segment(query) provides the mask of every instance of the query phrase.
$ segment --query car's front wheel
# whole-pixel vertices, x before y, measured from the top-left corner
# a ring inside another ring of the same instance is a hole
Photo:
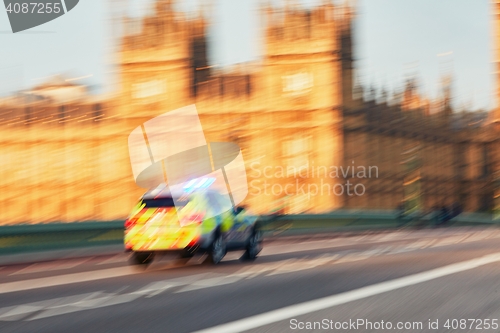
[[[223,258],[226,255],[227,251],[226,243],[222,234],[218,234],[215,239],[211,245],[209,250],[208,253],[208,261],[212,264],[218,264]]]
[[[259,254],[262,249],[262,234],[260,230],[254,230],[249,240],[247,245],[246,250],[242,258],[243,260],[247,260],[251,261],[256,259],[257,255]]]
[[[133,252],[132,257],[131,255],[130,262],[134,265],[146,265],[150,264],[153,260],[154,256],[154,252]]]

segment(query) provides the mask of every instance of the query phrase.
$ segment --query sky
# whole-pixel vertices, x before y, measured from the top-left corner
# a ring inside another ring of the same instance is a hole
[[[408,77],[418,79],[420,93],[435,99],[440,92],[440,78],[452,72],[454,105],[457,110],[464,108],[470,110],[494,108],[493,44],[490,0],[356,0],[357,18],[355,24],[355,53],[358,81],[366,86],[373,86],[379,92],[383,86],[390,92],[401,88]],[[138,18],[151,13],[153,0],[80,0],[79,4],[70,12],[55,20],[29,30],[15,34],[11,32],[6,11],[0,10],[0,95],[4,95],[39,84],[54,75],[62,75],[76,83],[89,85],[95,93],[112,91],[117,85],[113,58],[117,37],[121,33],[117,27],[117,17],[125,14]],[[258,13],[259,0],[212,0],[213,6],[210,16],[211,23],[209,40],[212,46],[209,57],[212,63],[225,67],[238,63],[257,60],[261,57],[260,28],[263,23]],[[193,13],[197,11],[202,0],[180,0],[175,9]],[[293,0],[299,5],[306,9],[316,6],[324,0]],[[275,7],[283,6],[286,0],[270,0]]]
[[[491,1],[485,0],[359,0],[359,19],[357,23],[357,54],[360,70],[360,79],[364,84],[379,87],[385,86],[390,91],[397,89],[406,78],[416,78],[420,84],[420,89],[423,94],[435,99],[440,89],[442,76],[452,73],[453,78],[454,104],[456,108],[493,108],[495,101],[494,93],[493,58],[493,26],[491,18]]]

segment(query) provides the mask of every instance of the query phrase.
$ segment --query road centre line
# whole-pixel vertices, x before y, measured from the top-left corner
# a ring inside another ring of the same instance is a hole
[[[462,262],[449,265],[423,272],[392,280],[379,283],[354,290],[322,298],[281,308],[257,315],[201,330],[194,333],[226,333],[241,332],[260,327],[291,318],[314,312],[361,299],[409,286],[421,283],[442,277],[472,269],[489,264],[500,261],[500,253],[495,253],[489,255]]]

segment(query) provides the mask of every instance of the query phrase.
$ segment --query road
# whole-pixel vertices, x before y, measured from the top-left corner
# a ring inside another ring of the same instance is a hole
[[[126,255],[100,256],[0,267],[0,332],[218,332],[279,332],[314,331],[365,332],[369,331],[422,332],[495,332],[499,329],[484,329],[500,321],[500,228],[484,228],[457,227],[361,234],[347,237],[330,234],[273,238],[266,241],[264,250],[255,262],[247,263],[237,260],[241,253],[230,253],[219,266],[203,265],[203,257],[196,257],[183,264],[172,258],[163,258],[145,269],[128,266]]]

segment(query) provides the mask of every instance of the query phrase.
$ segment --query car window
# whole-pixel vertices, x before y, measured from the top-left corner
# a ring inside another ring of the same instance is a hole
[[[214,215],[216,215],[220,214],[221,210],[221,208],[219,202],[216,197],[216,194],[214,193],[208,193],[207,196],[209,208],[210,208]]]
[[[214,200],[217,201],[219,209],[219,213],[225,212],[231,210],[232,210],[233,207],[231,202],[229,196],[225,196],[215,192],[211,194],[215,195],[214,196]]]
[[[177,203],[177,206],[183,206],[187,204],[187,201],[182,201],[176,200],[176,202],[174,202],[173,198],[169,197],[164,198],[148,199],[144,199],[141,201],[145,204],[145,208],[149,208],[170,207],[175,207]]]

